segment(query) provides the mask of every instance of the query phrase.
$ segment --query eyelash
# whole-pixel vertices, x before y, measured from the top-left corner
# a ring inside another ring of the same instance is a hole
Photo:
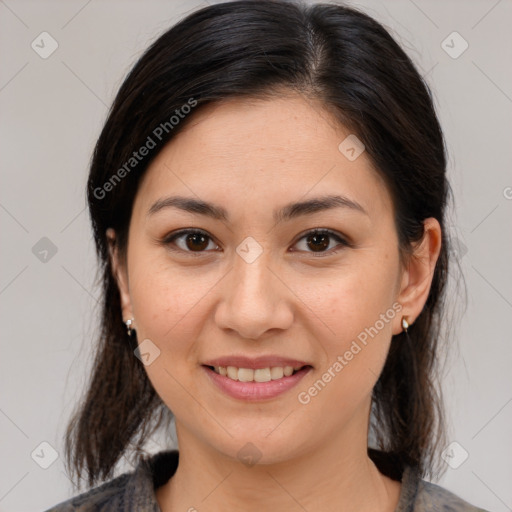
[[[305,233],[298,239],[296,243],[303,239],[313,235],[328,235],[340,243],[338,247],[324,252],[316,253],[308,251],[313,257],[326,257],[337,253],[345,247],[352,247],[352,245],[338,234],[336,232],[323,228],[315,228]],[[170,235],[163,240],[163,245],[171,245],[176,239],[186,235],[191,235],[195,234],[204,236],[212,241],[214,240],[205,231],[197,229],[184,229]],[[169,247],[172,250],[178,252],[184,252],[194,257],[200,257],[205,251],[191,251]],[[297,253],[301,251],[293,251]]]

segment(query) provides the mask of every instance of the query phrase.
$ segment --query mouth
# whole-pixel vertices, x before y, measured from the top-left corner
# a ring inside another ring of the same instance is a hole
[[[217,389],[226,395],[239,400],[250,401],[262,401],[271,399],[283,394],[297,385],[301,379],[314,368],[307,364],[299,366],[273,366],[258,368],[248,368],[229,366],[201,365],[207,376]]]
[[[305,368],[312,368],[311,365],[285,366],[270,366],[259,368],[247,368],[231,366],[224,366],[202,365],[217,374],[234,381],[245,382],[253,382],[262,383],[279,380],[294,375],[301,370]]]

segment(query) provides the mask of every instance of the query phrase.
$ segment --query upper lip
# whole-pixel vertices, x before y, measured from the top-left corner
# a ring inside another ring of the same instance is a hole
[[[303,361],[275,355],[262,356],[251,358],[245,356],[241,356],[229,355],[231,356],[220,357],[206,361],[203,364],[207,366],[222,367],[232,366],[240,368],[254,369],[272,367],[281,367],[290,366],[296,368],[306,366],[310,366],[309,363]]]

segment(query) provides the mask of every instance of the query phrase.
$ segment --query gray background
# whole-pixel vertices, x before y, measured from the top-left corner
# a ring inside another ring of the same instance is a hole
[[[0,161],[1,165],[0,218],[2,233],[0,283],[1,332],[0,377],[0,511],[40,511],[71,496],[71,487],[62,463],[64,430],[70,413],[88,379],[99,291],[94,283],[95,255],[85,202],[85,186],[91,152],[111,102],[124,76],[147,45],[175,21],[206,2],[184,1],[44,1],[0,0]],[[438,483],[472,503],[496,512],[512,510],[511,370],[512,244],[510,225],[512,202],[511,148],[512,102],[512,57],[512,1],[438,1],[352,2],[386,26],[417,64],[433,90],[449,151],[449,173],[457,204],[450,215],[451,228],[459,240],[457,251],[468,287],[468,309],[455,328],[457,337],[450,341],[456,349],[442,381],[451,429],[448,440],[457,442],[445,474]],[[30,45],[45,30],[59,43],[56,51],[44,60]],[[457,59],[447,54],[462,49],[462,41],[449,35],[456,30],[470,46]],[[155,439],[148,446],[150,452],[165,447],[165,440]],[[53,449],[60,455],[46,470],[41,467],[50,463]],[[453,293],[451,301],[456,306],[464,297]],[[119,470],[131,469],[126,460]]]

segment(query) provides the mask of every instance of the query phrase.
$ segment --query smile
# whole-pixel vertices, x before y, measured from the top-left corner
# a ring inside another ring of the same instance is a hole
[[[268,382],[272,380],[278,380],[284,377],[289,377],[290,376],[303,367],[301,366],[294,367],[290,366],[279,367],[278,366],[254,369],[246,368],[238,368],[234,366],[216,366],[218,367],[211,366],[210,368],[219,374],[235,381],[248,382]]]
[[[295,387],[298,383],[313,367],[309,365],[295,368],[291,366],[279,367],[269,367],[253,369],[243,368],[238,368],[233,366],[221,367],[209,366],[203,365],[202,367],[207,376],[217,389],[224,394],[236,399],[248,401],[259,401],[271,399],[276,397]]]

